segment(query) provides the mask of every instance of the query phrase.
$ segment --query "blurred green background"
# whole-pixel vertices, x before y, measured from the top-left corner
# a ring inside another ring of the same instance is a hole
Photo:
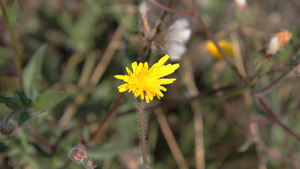
[[[257,96],[251,93],[252,89],[268,85],[294,62],[293,56],[298,53],[300,22],[298,18],[300,9],[300,2],[296,0],[250,0],[246,8],[240,8],[235,0],[210,0],[182,1],[174,0],[171,8],[186,11],[194,11],[194,2],[204,21],[217,40],[225,39],[233,44],[234,48],[238,47],[248,80],[256,73],[253,64],[254,58],[261,57],[259,51],[267,45],[270,38],[281,29],[288,29],[293,35],[292,41],[273,59],[269,72],[263,72],[251,87],[228,98],[217,97],[236,90],[245,85],[224,62],[213,60],[205,47],[208,38],[204,29],[194,18],[188,18],[192,35],[187,45],[187,50],[180,61],[180,69],[172,76],[177,79],[175,83],[167,86],[168,91],[161,100],[156,99],[146,106],[148,145],[151,168],[181,168],[171,152],[172,146],[166,141],[171,138],[165,136],[160,128],[170,127],[185,161],[186,168],[197,168],[195,154],[195,106],[195,102],[203,117],[203,133],[206,169],[247,169],[260,168],[293,169],[300,168],[299,141],[286,132],[272,120],[257,100]],[[9,119],[16,129],[9,135],[0,134],[0,169],[61,169],[66,168],[78,169],[84,167],[70,161],[69,155],[73,147],[86,143],[104,118],[113,107],[120,96],[116,86],[123,84],[113,75],[126,73],[125,68],[138,59],[146,45],[140,32],[142,23],[138,9],[141,1],[131,0],[7,0],[3,1],[16,37],[23,70],[23,77],[26,96],[37,104],[37,98],[47,91],[61,91],[60,95],[47,96],[43,101],[46,107],[25,114],[20,113]],[[139,167],[141,158],[139,146],[137,119],[135,112],[135,100],[132,93],[126,93],[117,110],[87,147],[87,151],[98,168],[123,168],[134,169]],[[299,76],[297,71],[293,71],[279,86],[265,95],[271,108],[283,122],[295,132],[300,134],[299,115]],[[19,86],[12,44],[3,14],[0,13],[0,94],[18,100],[20,96],[16,92]],[[149,23],[153,25],[164,12],[149,2],[150,10],[148,14]],[[163,32],[173,21],[184,16],[167,13],[161,26]],[[2,100],[0,104],[0,118],[2,122],[13,110]],[[153,64],[166,53],[152,51],[149,56],[149,65]],[[157,112],[162,111],[168,123],[159,124]],[[241,66],[236,57],[230,57],[237,67]],[[194,99],[193,84],[199,94]],[[167,6],[169,1],[164,0],[159,2]],[[257,128],[251,128],[251,124],[256,124]],[[218,91],[213,90],[221,87],[225,88]],[[213,99],[204,99],[214,95]]]

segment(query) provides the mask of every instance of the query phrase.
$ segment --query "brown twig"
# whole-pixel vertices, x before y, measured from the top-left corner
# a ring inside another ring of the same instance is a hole
[[[166,117],[163,112],[161,108],[157,108],[159,109],[154,110],[155,113],[161,129],[164,136],[174,157],[175,160],[180,169],[188,169],[187,165],[183,156],[178,145],[174,136],[167,121]]]
[[[192,100],[190,104],[192,111],[194,115],[194,125],[195,139],[194,137],[195,143],[196,168],[199,169],[205,169],[205,158],[204,143],[203,132],[204,134],[203,125],[203,114],[201,108],[201,104],[199,100]],[[195,79],[193,75],[193,71],[191,66],[191,61],[189,57],[184,58],[184,67],[186,71],[184,75],[183,80],[187,87],[190,95],[194,96],[198,95],[199,92],[196,86]]]
[[[119,106],[125,94],[123,91],[119,97],[112,109],[110,110],[99,124],[98,128],[92,133],[87,143],[85,144],[89,144],[93,139],[94,141],[94,139],[101,130],[108,120],[111,118],[115,111]]]
[[[270,91],[275,87],[281,83],[287,76],[290,72],[294,70],[298,65],[299,64],[295,64],[292,66],[287,70],[282,73],[279,77],[274,80],[268,85],[267,86],[260,89],[257,89],[252,92],[255,94],[265,94]]]
[[[259,164],[258,165],[258,169],[267,169],[266,164],[268,159],[267,158],[264,152],[264,143],[260,135],[258,124],[251,122],[249,125],[250,134],[252,135],[252,141],[255,145],[256,150],[258,155],[258,160]]]
[[[297,134],[291,129],[282,122],[275,114],[271,109],[266,102],[264,98],[260,97],[259,96],[259,101],[266,111],[272,120],[281,127],[284,131],[288,133],[294,137],[299,141],[300,141],[300,135]]]

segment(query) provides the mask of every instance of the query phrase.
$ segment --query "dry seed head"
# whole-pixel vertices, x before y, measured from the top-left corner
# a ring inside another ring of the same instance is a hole
[[[270,41],[267,48],[266,53],[268,55],[274,55],[289,42],[292,36],[292,35],[289,31],[285,30],[281,30],[281,31],[273,36]]]
[[[292,36],[292,34],[287,30],[284,29],[282,30],[278,33],[275,35],[278,39],[280,46],[280,47],[284,47],[290,40]]]
[[[151,46],[153,50],[159,50],[164,53],[168,53],[170,56],[170,60],[172,61],[176,61],[180,60],[182,55],[186,52],[186,48],[185,46],[191,35],[191,31],[189,27],[189,23],[187,19],[183,18],[175,20],[166,31],[158,33],[153,39],[153,40],[151,44],[153,45]]]

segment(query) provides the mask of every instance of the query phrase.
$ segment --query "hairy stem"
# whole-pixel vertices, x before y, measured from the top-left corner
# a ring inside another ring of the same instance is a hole
[[[11,41],[13,48],[14,54],[14,58],[16,66],[18,76],[18,80],[21,93],[22,92],[24,92],[23,80],[22,73],[22,69],[20,55],[17,47],[17,43],[15,37],[14,32],[13,30],[6,11],[5,6],[2,0],[0,0],[0,6],[6,23],[9,33],[11,40]]]
[[[137,98],[137,112],[139,117],[139,121],[140,137],[140,144],[141,144],[143,160],[143,164],[145,169],[149,169],[149,166],[147,158],[147,149],[145,131],[144,116],[143,101],[139,98]]]

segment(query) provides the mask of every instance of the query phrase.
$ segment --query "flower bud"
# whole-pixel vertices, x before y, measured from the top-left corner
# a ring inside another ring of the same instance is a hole
[[[290,40],[292,36],[292,34],[287,30],[281,30],[281,31],[273,36],[270,41],[266,50],[266,55],[274,55],[281,49],[286,45],[287,45]]]
[[[75,163],[79,163],[83,165],[86,169],[94,169],[96,166],[91,159],[86,150],[84,146],[80,145],[78,146],[73,148],[71,152],[70,157]]]
[[[2,123],[0,127],[0,131],[3,135],[7,135],[12,134],[15,129],[14,125],[11,123],[5,123],[7,124],[3,123]]]
[[[80,145],[78,146],[73,148],[72,153],[71,151],[70,157],[75,163],[79,163],[83,161],[82,160],[85,156],[86,151],[84,146]]]

